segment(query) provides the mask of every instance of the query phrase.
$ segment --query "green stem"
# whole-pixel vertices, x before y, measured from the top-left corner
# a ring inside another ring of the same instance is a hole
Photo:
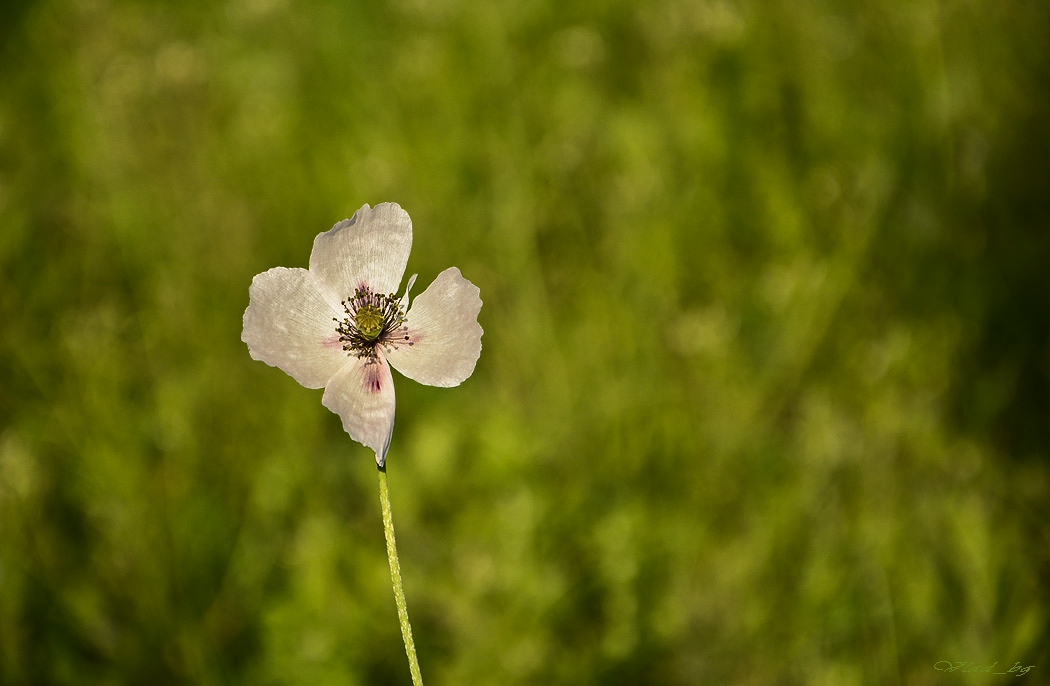
[[[378,467],[380,496],[389,565],[401,631],[409,663],[413,686],[422,686],[422,679],[414,644],[411,627],[408,616],[399,563],[394,532],[385,465]]]

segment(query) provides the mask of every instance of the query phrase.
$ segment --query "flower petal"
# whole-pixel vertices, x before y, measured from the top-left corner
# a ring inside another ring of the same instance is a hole
[[[337,314],[320,292],[313,276],[306,269],[278,267],[255,276],[250,287],[250,303],[243,316],[242,340],[248,345],[252,358],[282,369],[306,388],[322,388],[347,360],[347,354],[342,348],[333,319]]]
[[[388,363],[380,352],[376,359],[352,357],[329,381],[322,399],[323,405],[341,417],[344,430],[355,440],[375,451],[377,462],[381,467],[385,462],[393,429],[395,410],[395,397],[392,377]]]
[[[318,235],[315,239],[310,259],[310,271],[317,280],[322,292],[332,306],[342,311],[340,303],[352,295],[359,286],[366,285],[375,293],[390,294],[396,291],[406,268],[412,241],[412,226],[410,216],[396,203],[382,203],[373,209],[366,204],[349,219],[338,223],[329,231]]]
[[[391,339],[386,348],[390,364],[405,376],[426,385],[449,387],[458,385],[472,374],[480,354],[483,329],[476,321],[482,305],[479,289],[463,276],[456,267],[443,271],[425,291],[414,299],[405,324]]]

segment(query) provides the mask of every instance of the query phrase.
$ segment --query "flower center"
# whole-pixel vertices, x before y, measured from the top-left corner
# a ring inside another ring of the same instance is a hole
[[[376,357],[375,346],[383,342],[405,322],[405,315],[400,306],[400,302],[393,293],[389,295],[373,293],[367,286],[356,290],[354,296],[342,302],[347,317],[341,320],[334,319],[337,323],[336,330],[343,345],[343,349],[359,357]]]

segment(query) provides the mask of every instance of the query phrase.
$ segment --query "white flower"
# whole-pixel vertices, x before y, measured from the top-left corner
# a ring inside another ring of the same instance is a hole
[[[354,216],[315,238],[308,269],[277,267],[254,277],[250,289],[250,303],[244,314],[242,340],[248,345],[252,358],[280,368],[307,388],[325,388],[322,403],[342,418],[343,428],[353,439],[374,450],[378,465],[384,466],[394,424],[395,402],[391,365],[403,375],[427,385],[447,387],[457,386],[472,374],[481,351],[482,328],[476,320],[482,306],[479,290],[454,267],[441,272],[430,286],[409,305],[408,295],[416,277],[412,276],[401,299],[395,295],[407,264],[413,238],[410,216],[396,203],[383,203],[371,209],[366,203]]]

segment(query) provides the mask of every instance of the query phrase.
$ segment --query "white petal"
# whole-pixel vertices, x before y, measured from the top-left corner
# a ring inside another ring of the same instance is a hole
[[[375,451],[377,462],[380,466],[384,465],[393,429],[395,409],[395,394],[389,365],[380,353],[375,360],[352,357],[329,382],[325,390],[322,401],[326,407],[341,417],[344,430],[355,440]]]
[[[250,303],[244,314],[242,339],[248,346],[252,358],[280,368],[308,388],[322,388],[346,361],[348,356],[338,339],[334,317],[338,316],[320,292],[313,276],[306,269],[278,267],[255,276],[250,287]]]
[[[338,223],[329,231],[318,235],[315,239],[310,259],[310,271],[317,280],[322,292],[331,304],[341,310],[340,302],[353,296],[356,288],[367,285],[374,293],[395,294],[406,267],[412,240],[412,228],[410,216],[396,203],[383,203],[372,209],[366,204],[349,219]]]
[[[413,274],[409,279],[402,297],[399,301],[399,304],[402,309],[407,311],[410,304],[410,293],[417,279],[418,274]]]
[[[480,354],[483,329],[476,321],[482,305],[479,289],[461,275],[459,270],[454,267],[443,271],[426,290],[414,299],[405,324],[390,340],[386,347],[390,364],[407,377],[427,385],[449,387],[458,385],[472,374]]]

